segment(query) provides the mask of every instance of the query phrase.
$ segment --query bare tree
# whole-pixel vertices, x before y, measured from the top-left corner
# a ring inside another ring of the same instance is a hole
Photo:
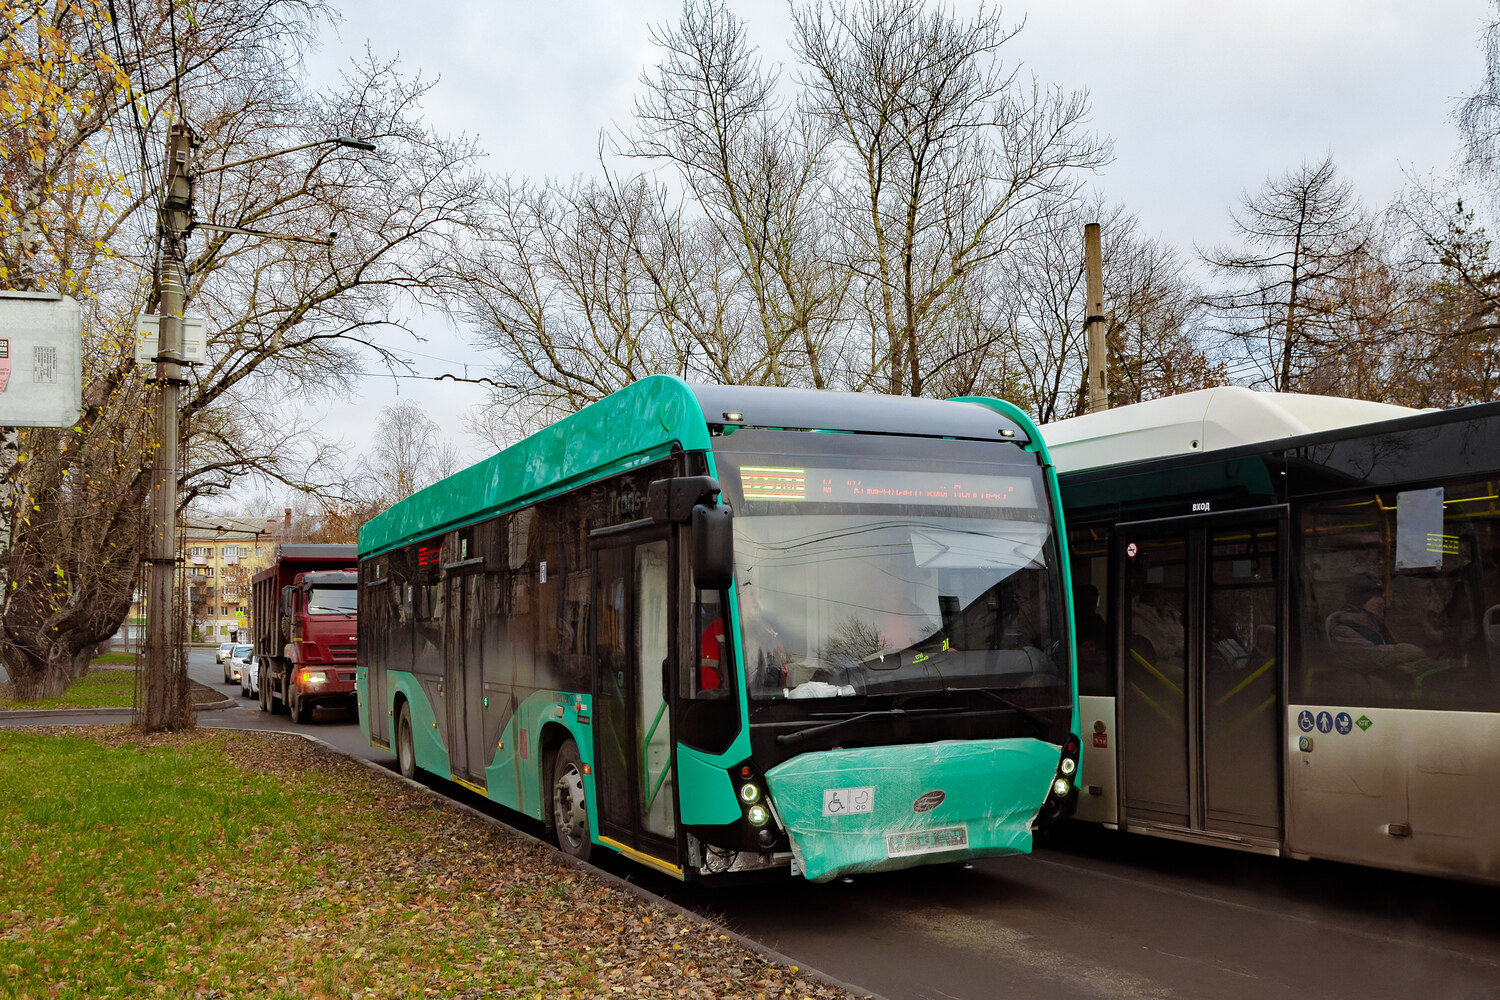
[[[1108,162],[1112,145],[1086,131],[1087,96],[1025,83],[998,59],[1001,48],[1020,29],[1003,25],[983,6],[966,22],[945,8],[930,10],[919,0],[861,0],[855,3],[820,3],[794,10],[794,48],[803,61],[803,108],[825,128],[831,151],[838,156],[831,215],[845,226],[845,263],[861,285],[858,295],[879,351],[875,359],[888,393],[921,395],[929,378],[955,359],[938,339],[966,298],[966,282],[1013,247],[1050,205],[1077,193],[1080,173]]]
[[[1315,164],[1305,164],[1276,178],[1269,178],[1255,197],[1245,192],[1231,218],[1244,243],[1240,247],[1216,249],[1201,256],[1230,286],[1209,298],[1227,333],[1239,339],[1259,374],[1258,381],[1282,392],[1302,389],[1306,374],[1337,349],[1344,335],[1345,314],[1336,294],[1339,282],[1365,251],[1370,238],[1371,220],[1346,181],[1339,181],[1331,153]]]
[[[1490,235],[1456,184],[1412,184],[1386,215],[1378,248],[1352,271],[1342,295],[1358,306],[1359,335],[1343,352],[1340,362],[1351,369],[1346,378],[1360,396],[1422,407],[1450,407],[1494,399],[1500,391],[1500,264],[1494,260]]]
[[[644,178],[620,179],[606,171],[602,180],[563,185],[502,182],[492,191],[493,216],[468,268],[473,276],[466,293],[467,317],[478,328],[480,339],[505,359],[495,375],[494,403],[524,423],[573,411],[643,376],[659,372],[687,374],[692,345],[710,345],[715,331],[707,324],[690,328],[681,317],[696,312],[695,285],[711,283],[711,275],[699,279],[684,225],[668,203],[666,192]]]
[[[1142,235],[1136,218],[1122,207],[1097,198],[1060,200],[1043,213],[1048,224],[1033,226],[998,266],[990,267],[972,284],[971,305],[944,335],[955,358],[929,386],[945,395],[989,394],[1017,402],[1045,422],[1080,413],[1086,400],[1084,324],[1087,314],[1084,284],[1083,228],[1088,221],[1101,223],[1104,276],[1109,308],[1107,338],[1111,405],[1119,405],[1226,382],[1223,365],[1210,359],[1210,347],[1199,341],[1199,294],[1178,254],[1160,240]]]
[[[828,265],[830,226],[820,176],[825,167],[824,138],[814,122],[800,112],[782,110],[776,103],[777,73],[764,70],[747,41],[745,26],[721,0],[688,0],[677,25],[654,28],[651,37],[663,56],[654,70],[641,76],[645,92],[636,102],[635,116],[639,133],[628,143],[631,155],[671,162],[691,193],[715,248],[721,248],[731,268],[714,302],[726,311],[744,311],[746,319],[730,328],[751,338],[754,362],[736,381],[760,384],[804,384],[823,389],[831,384],[833,327],[848,277]],[[735,353],[732,345],[719,345],[708,357]]]
[[[383,407],[377,422],[371,450],[359,462],[359,478],[363,485],[359,495],[383,508],[408,497],[437,481],[459,470],[463,464],[457,448],[442,435],[441,428],[418,403],[405,401]]]
[[[201,141],[192,165],[198,221],[300,237],[301,243],[213,230],[189,252],[188,310],[208,322],[208,363],[190,372],[181,411],[188,466],[182,471],[183,497],[212,496],[251,469],[303,488],[313,456],[271,448],[251,428],[285,426],[285,398],[309,391],[337,391],[372,356],[399,365],[388,340],[396,301],[438,303],[452,287],[453,239],[476,220],[482,188],[468,170],[473,147],[429,134],[416,117],[426,85],[403,79],[393,66],[369,59],[352,67],[340,88],[311,95],[297,85],[299,46],[312,38],[322,8],[295,0],[237,0],[203,7],[188,19],[173,5],[139,5],[118,23],[77,18],[78,5],[56,4],[55,19],[76,32],[75,50],[113,53],[117,74],[101,60],[82,63],[98,71],[66,82],[102,112],[68,118],[69,137],[58,145],[99,158],[105,176],[125,177],[117,190],[90,195],[89,210],[73,212],[75,233],[48,228],[27,261],[44,283],[87,301],[85,410],[76,428],[28,432],[22,445],[30,460],[17,466],[15,509],[29,509],[33,523],[16,523],[0,653],[23,698],[55,693],[87,664],[87,651],[122,621],[143,539],[137,523],[149,488],[150,394],[134,360],[132,318],[155,307],[156,203],[161,178],[159,125],[184,115]],[[381,153],[357,155],[325,140],[350,134],[379,142]],[[82,522],[99,526],[102,542],[66,529]],[[48,196],[59,203],[78,194],[53,185]],[[332,247],[318,242],[337,230]]]
[[[1496,158],[1500,153],[1500,0],[1492,0],[1493,15],[1482,30],[1485,68],[1484,77],[1473,93],[1458,106],[1455,112],[1455,120],[1464,141],[1464,165],[1471,175],[1481,179],[1495,193],[1492,179]]]

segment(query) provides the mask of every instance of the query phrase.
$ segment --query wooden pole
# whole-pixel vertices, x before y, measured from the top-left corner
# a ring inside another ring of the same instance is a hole
[[[1108,409],[1106,334],[1107,326],[1103,305],[1103,292],[1101,232],[1099,223],[1090,223],[1085,225],[1084,242],[1086,293],[1087,297],[1085,327],[1087,350],[1087,413]]]

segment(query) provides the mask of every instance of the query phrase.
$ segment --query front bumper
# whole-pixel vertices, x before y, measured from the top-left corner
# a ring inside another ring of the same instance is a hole
[[[798,868],[812,881],[825,881],[845,875],[895,870],[929,863],[1028,853],[1032,845],[1031,823],[1046,798],[1059,761],[1060,747],[1034,739],[1020,738],[837,750],[804,754],[767,771],[770,797],[788,834]]]

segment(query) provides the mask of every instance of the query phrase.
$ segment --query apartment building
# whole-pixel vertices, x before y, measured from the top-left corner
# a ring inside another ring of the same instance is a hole
[[[188,619],[190,640],[204,642],[221,642],[243,637],[248,634],[251,580],[255,573],[269,564],[277,539],[272,533],[277,523],[263,518],[204,517],[188,516],[183,519],[182,566],[184,610]]]

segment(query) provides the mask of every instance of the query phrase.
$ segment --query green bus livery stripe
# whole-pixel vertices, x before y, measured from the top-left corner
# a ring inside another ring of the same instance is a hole
[[[392,506],[366,523],[359,532],[359,553],[364,558],[441,531],[479,520],[516,505],[540,499],[588,478],[633,467],[668,452],[673,444],[691,452],[710,448],[709,432],[699,404],[686,383],[673,376],[658,375],[642,379],[527,437],[526,439]]]

